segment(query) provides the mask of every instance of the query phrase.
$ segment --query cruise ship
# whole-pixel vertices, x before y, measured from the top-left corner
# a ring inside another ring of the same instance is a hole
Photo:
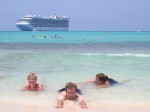
[[[56,14],[53,15],[49,17],[42,17],[30,14],[26,14],[28,15],[22,17],[22,18],[17,20],[16,25],[21,31],[68,31],[69,29],[69,21],[71,19],[64,16],[59,16]]]

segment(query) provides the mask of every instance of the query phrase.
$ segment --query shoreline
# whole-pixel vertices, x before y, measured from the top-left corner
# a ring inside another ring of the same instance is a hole
[[[145,103],[135,103],[137,104],[130,102],[106,102],[97,104],[88,102],[87,101],[88,109],[84,109],[80,108],[79,104],[78,103],[68,102],[70,101],[65,101],[64,108],[60,109],[57,109],[53,107],[57,104],[50,104],[52,103],[46,104],[33,104],[14,102],[9,102],[3,101],[5,102],[0,101],[0,110],[3,112],[35,112],[59,112],[57,111],[66,112],[84,112],[82,111],[89,112],[100,112],[98,111],[105,112],[135,112],[133,111],[140,112],[149,112],[150,108],[150,104],[149,102]]]

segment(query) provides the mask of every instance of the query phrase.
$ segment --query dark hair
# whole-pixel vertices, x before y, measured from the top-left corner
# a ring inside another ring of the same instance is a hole
[[[99,78],[99,80],[103,82],[104,83],[108,80],[108,76],[107,76],[103,73],[99,73],[95,76]]]
[[[77,85],[71,82],[68,82],[65,87],[65,91],[67,91],[67,88],[71,89],[69,88],[75,88],[75,92],[77,88]]]

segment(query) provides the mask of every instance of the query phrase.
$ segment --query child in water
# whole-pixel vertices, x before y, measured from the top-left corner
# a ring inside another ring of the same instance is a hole
[[[37,77],[35,73],[30,73],[27,77],[28,83],[24,86],[24,90],[36,91],[43,90],[43,84],[38,84],[37,81]]]

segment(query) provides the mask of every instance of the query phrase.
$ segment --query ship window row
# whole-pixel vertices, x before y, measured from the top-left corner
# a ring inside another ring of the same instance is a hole
[[[68,27],[68,25],[31,25],[34,27]]]
[[[52,21],[47,20],[43,20],[39,19],[41,20],[37,19],[39,20],[36,19],[34,20],[32,20],[32,24],[38,24],[36,23],[45,24],[67,24],[69,22],[64,20],[59,21],[57,20],[58,21],[54,20],[50,20]]]

